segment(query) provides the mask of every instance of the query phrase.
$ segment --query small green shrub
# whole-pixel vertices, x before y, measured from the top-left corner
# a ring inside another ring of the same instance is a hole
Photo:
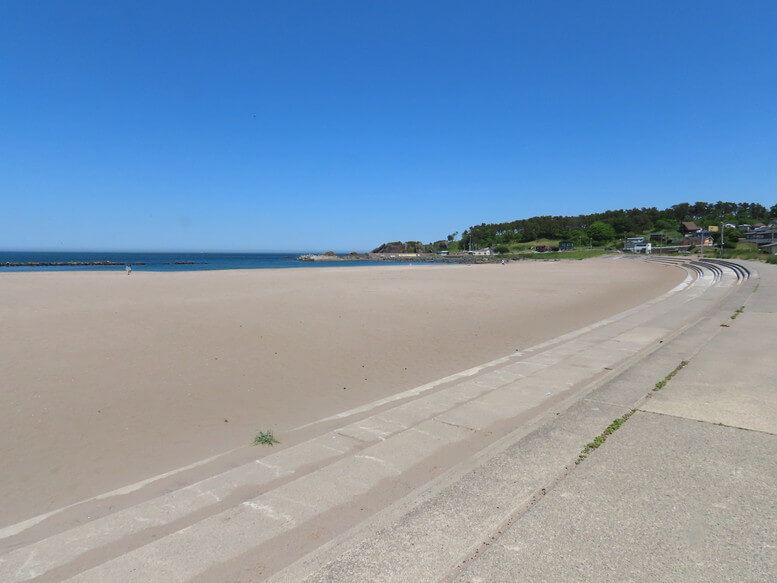
[[[274,436],[272,431],[268,430],[259,432],[256,436],[253,443],[255,445],[267,445],[272,446],[280,442],[274,437]]]

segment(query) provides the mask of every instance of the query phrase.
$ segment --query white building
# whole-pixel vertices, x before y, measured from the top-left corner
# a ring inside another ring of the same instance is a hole
[[[652,250],[652,243],[644,241],[644,237],[637,238],[628,238],[624,247],[624,251],[630,253],[634,253],[651,254]],[[632,239],[641,239],[641,242],[632,241]]]

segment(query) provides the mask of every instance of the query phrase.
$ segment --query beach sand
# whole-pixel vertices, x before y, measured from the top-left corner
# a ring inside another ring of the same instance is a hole
[[[681,269],[615,257],[590,260],[445,267],[405,266],[353,267],[204,272],[53,272],[0,274],[0,500],[0,527],[232,450],[255,453],[250,445],[258,430],[272,429],[284,447],[324,430],[325,425],[298,428],[323,418],[500,357],[618,313],[671,289],[686,277]]]

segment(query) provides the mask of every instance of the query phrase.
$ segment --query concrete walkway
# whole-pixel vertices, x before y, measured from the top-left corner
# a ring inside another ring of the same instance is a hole
[[[725,311],[719,315],[721,326],[667,385],[637,405],[637,412],[599,448],[490,544],[461,568],[454,581],[777,581],[777,340],[777,268],[759,265],[760,277],[757,291],[743,301],[744,310],[733,320]]]
[[[777,267],[749,264],[761,273],[749,279],[736,265],[680,262],[690,275],[686,283],[665,296],[596,325],[326,421],[335,427],[321,436],[196,483],[177,485],[175,476],[133,486],[0,531],[0,579],[4,581],[559,581],[760,581],[777,579],[777,514],[777,403],[773,386],[777,340]],[[629,417],[601,446],[581,458],[581,450],[614,421]],[[677,371],[658,391],[655,385]]]

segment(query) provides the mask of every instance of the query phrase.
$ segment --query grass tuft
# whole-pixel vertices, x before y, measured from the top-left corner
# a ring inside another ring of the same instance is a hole
[[[734,312],[730,317],[730,319],[734,320],[735,319],[745,310],[745,306],[742,306]]]
[[[261,431],[255,436],[253,444],[256,445],[267,445],[272,446],[280,442],[274,437],[272,430],[266,431]]]
[[[623,425],[636,410],[637,409],[633,409],[621,417],[614,420],[599,436],[595,437],[593,441],[588,443],[583,449],[575,463],[578,464],[588,457],[588,454],[593,450],[598,448],[606,441],[607,437],[613,433]]]
[[[662,380],[656,383],[654,387],[653,391],[657,391],[665,387],[670,380],[683,368],[689,364],[689,361],[684,360],[679,363],[679,365],[672,371]]]

